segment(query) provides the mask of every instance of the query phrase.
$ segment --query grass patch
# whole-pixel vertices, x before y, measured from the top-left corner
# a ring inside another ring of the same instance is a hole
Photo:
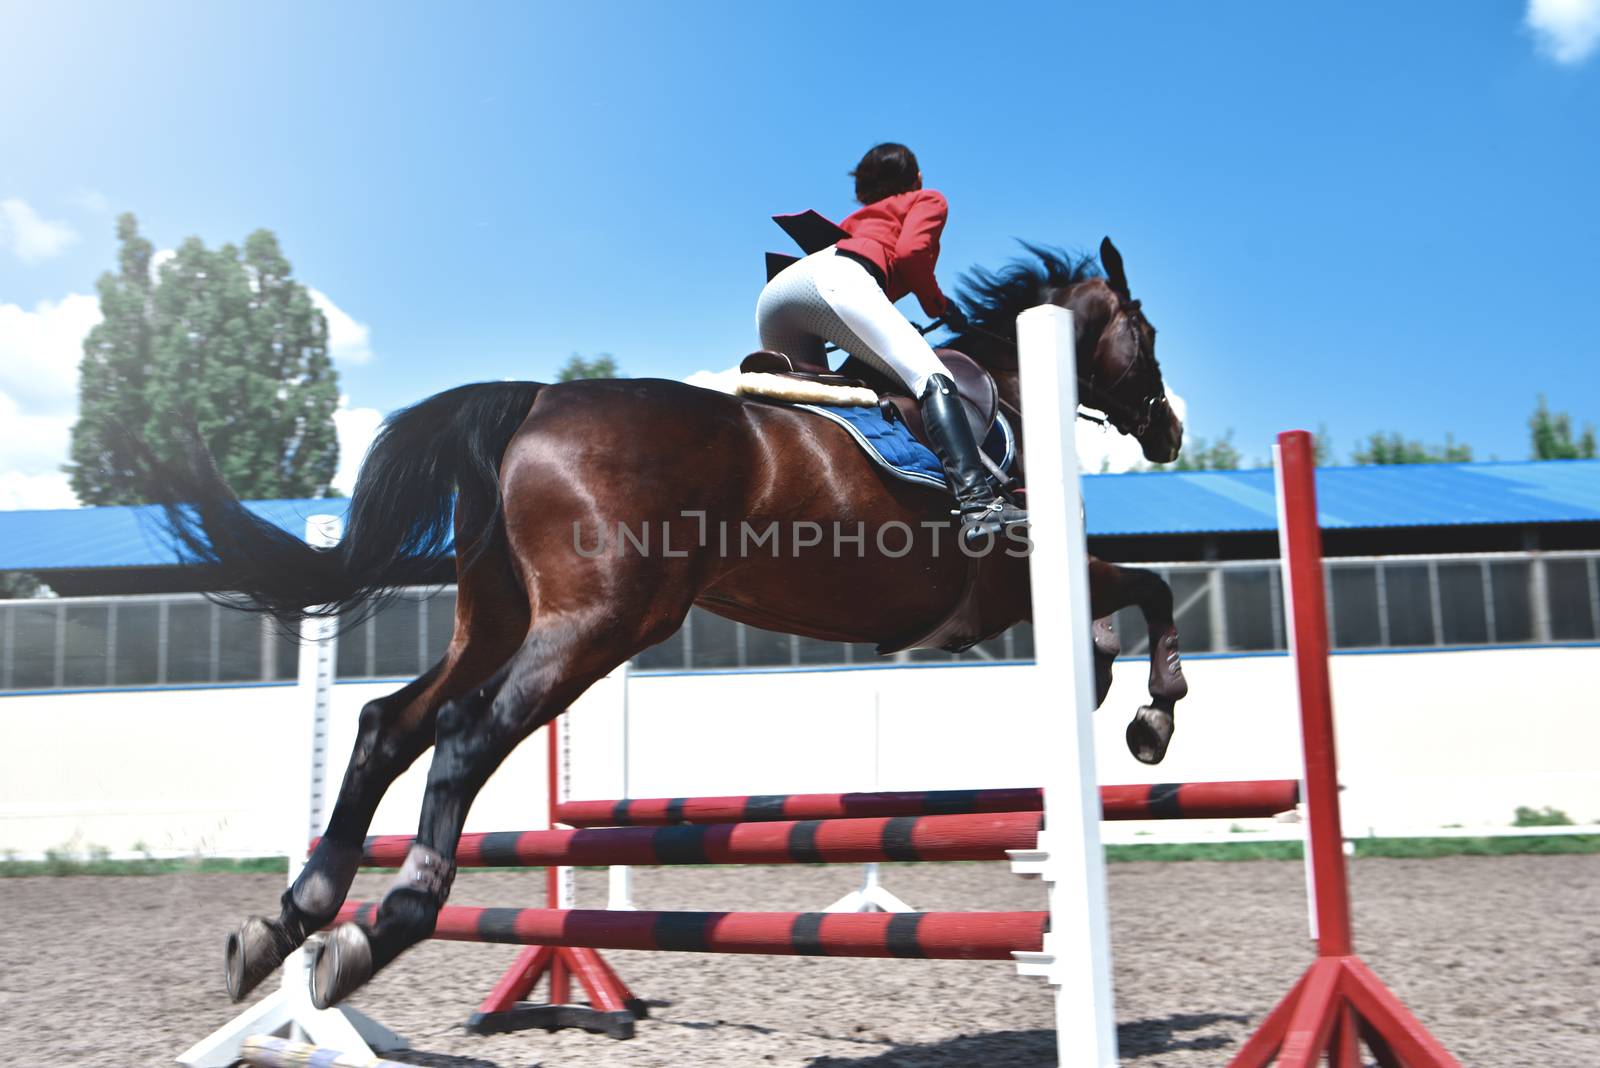
[[[1420,858],[1472,856],[1600,854],[1600,835],[1451,838],[1366,838],[1354,840],[1355,857]],[[1210,861],[1299,860],[1303,857],[1302,843],[1297,841],[1217,842],[1177,844],[1120,844],[1105,846],[1107,862],[1144,861]]]
[[[1448,856],[1476,856],[1590,854],[1600,853],[1600,835],[1537,835],[1518,837],[1442,838],[1381,838],[1356,840],[1356,856],[1361,857],[1424,858]]]
[[[287,861],[280,857],[246,858],[160,858],[114,859],[104,856],[81,857],[49,853],[44,860],[20,860],[8,857],[0,860],[0,877],[91,876],[151,876],[176,874],[245,873],[268,873],[287,874]]]
[[[1282,860],[1299,859],[1302,855],[1302,843],[1297,841],[1222,841],[1202,843],[1158,843],[1114,844],[1105,846],[1107,862],[1140,861],[1172,862],[1177,861],[1229,861]]]

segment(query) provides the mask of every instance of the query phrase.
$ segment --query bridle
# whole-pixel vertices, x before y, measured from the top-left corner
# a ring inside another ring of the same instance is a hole
[[[1089,376],[1077,375],[1080,403],[1077,418],[1111,428],[1137,439],[1146,434],[1158,415],[1168,404],[1159,372],[1151,376],[1156,388],[1134,405],[1121,401],[1111,394],[1136,371],[1154,363],[1153,351],[1145,345],[1139,324],[1142,319],[1135,301],[1131,307],[1125,303],[1117,309],[1127,328],[1134,333],[1135,355],[1115,381],[1102,385],[1093,370]],[[968,322],[962,332],[984,336],[1015,351],[1017,343],[1015,339]],[[1001,407],[1010,417],[1021,420],[1021,411],[1002,397],[999,401]],[[1106,413],[1103,417],[1081,409],[1085,404]]]
[[[1079,416],[1113,427],[1120,432],[1138,439],[1148,432],[1157,415],[1167,404],[1166,394],[1152,348],[1146,345],[1141,325],[1138,301],[1119,306],[1118,313],[1126,327],[1133,335],[1134,356],[1126,365],[1116,380],[1102,387],[1096,380],[1096,373],[1093,369],[1088,377],[1079,376],[1080,396],[1086,395],[1093,399],[1087,402],[1107,413],[1107,418],[1090,417],[1079,411]],[[1112,393],[1137,371],[1143,371],[1155,386],[1138,403],[1130,405],[1117,399]]]

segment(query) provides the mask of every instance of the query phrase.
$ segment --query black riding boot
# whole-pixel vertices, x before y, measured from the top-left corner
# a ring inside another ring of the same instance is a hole
[[[964,536],[970,538],[979,533],[997,534],[1008,527],[1027,523],[1027,513],[1009,502],[994,488],[982,460],[962,403],[950,378],[941,374],[931,375],[919,402],[921,414],[935,453],[943,464],[948,481],[956,497]]]

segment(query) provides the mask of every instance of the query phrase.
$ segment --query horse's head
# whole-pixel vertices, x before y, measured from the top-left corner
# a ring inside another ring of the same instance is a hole
[[[1147,460],[1164,464],[1176,459],[1182,446],[1183,425],[1169,402],[1155,348],[1156,331],[1143,312],[1140,302],[1131,296],[1122,258],[1109,238],[1102,239],[1100,257],[1106,278],[1089,280],[1074,286],[1053,301],[1074,311],[1081,404],[1102,411],[1118,431],[1137,439]]]
[[[1175,460],[1181,447],[1183,426],[1168,400],[1154,347],[1156,331],[1130,292],[1121,255],[1107,237],[1100,245],[1101,274],[1090,257],[1072,258],[1047,249],[1025,245],[1038,263],[1020,261],[995,274],[977,269],[964,279],[963,297],[974,328],[952,340],[952,346],[968,353],[991,370],[1009,404],[1019,403],[1016,387],[1015,317],[1025,309],[1045,302],[1058,305],[1074,312],[1079,400],[1086,407],[1104,412],[1108,422],[1120,432],[1136,438],[1148,460],[1161,464]]]

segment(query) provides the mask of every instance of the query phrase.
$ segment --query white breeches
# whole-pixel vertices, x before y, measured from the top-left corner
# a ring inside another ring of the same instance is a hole
[[[766,285],[758,298],[756,317],[762,348],[784,353],[798,360],[826,366],[825,341],[904,382],[914,397],[920,398],[930,375],[946,371],[928,343],[890,301],[864,265],[829,248],[791,264]]]

